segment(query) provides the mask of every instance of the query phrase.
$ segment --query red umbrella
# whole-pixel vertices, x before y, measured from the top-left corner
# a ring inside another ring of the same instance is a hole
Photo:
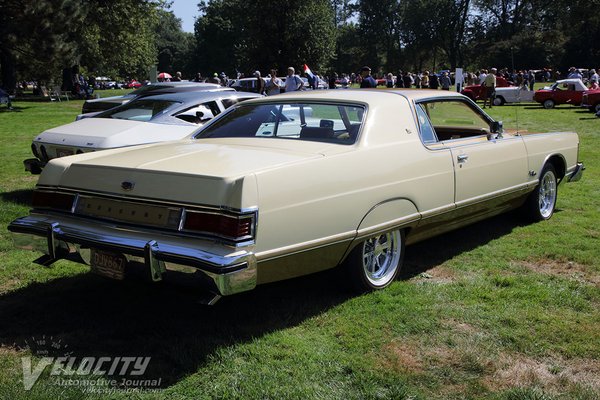
[[[157,77],[160,79],[171,79],[172,77],[169,73],[163,72],[161,73],[159,73]]]

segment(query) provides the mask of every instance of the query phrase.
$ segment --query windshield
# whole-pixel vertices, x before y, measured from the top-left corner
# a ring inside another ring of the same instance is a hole
[[[362,124],[365,107],[361,105],[310,103],[280,103],[278,104],[242,104],[216,120],[198,133],[196,139],[209,138],[247,137],[289,139],[316,141],[348,145],[355,143]]]
[[[147,100],[141,99],[130,102],[126,104],[106,111],[96,116],[99,118],[105,118],[120,119],[145,122],[149,121],[156,116],[164,114],[173,104],[182,104],[174,101],[156,100]]]

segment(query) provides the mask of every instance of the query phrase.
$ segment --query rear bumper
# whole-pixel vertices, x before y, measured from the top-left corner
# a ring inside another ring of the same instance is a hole
[[[92,223],[68,216],[39,214],[34,213],[29,216],[16,219],[7,228],[12,232],[15,245],[22,249],[42,251],[45,255],[40,263],[48,265],[59,259],[67,259],[89,265],[91,249],[108,251],[124,255],[127,262],[126,270],[134,265],[142,265],[155,281],[177,276],[177,280],[186,279],[190,282],[200,282],[203,288],[223,296],[250,290],[256,286],[257,273],[255,256],[252,252],[238,248],[233,248],[203,239],[189,238],[182,238],[148,230],[127,229],[96,221]]]
[[[30,158],[32,159],[27,159],[23,161],[24,166],[26,171],[36,175],[41,173],[42,169],[45,165],[46,163],[43,162],[36,158]]]
[[[575,182],[580,180],[585,169],[585,167],[583,163],[582,162],[578,162],[575,167],[566,173],[567,182]]]

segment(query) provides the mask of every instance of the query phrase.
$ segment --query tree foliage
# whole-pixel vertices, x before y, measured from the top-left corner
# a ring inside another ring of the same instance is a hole
[[[158,53],[157,67],[159,71],[165,71],[173,73],[177,71],[182,72],[184,76],[191,77],[194,73],[194,68],[190,61],[193,57],[195,41],[192,33],[183,32],[181,26],[181,21],[171,12],[165,9],[158,10],[158,22],[155,29],[156,45]]]
[[[600,17],[597,0],[382,0],[314,0],[273,2],[265,0],[205,0],[200,2],[194,34],[182,32],[180,22],[169,9],[170,0],[0,0],[0,84],[13,89],[16,79],[58,80],[61,69],[76,64],[92,75],[145,78],[149,67],[156,63],[161,71],[181,71],[189,78],[199,71],[205,74],[224,71],[228,73],[260,71],[264,73],[276,67],[282,74],[286,67],[307,64],[316,72],[355,72],[365,64],[380,72],[395,72],[399,69],[417,71],[461,67],[473,70],[491,66],[521,69],[551,67],[563,70],[569,66],[596,67],[600,56]]]
[[[62,68],[78,64],[83,66],[93,74],[99,73],[120,76],[147,75],[147,68],[156,61],[156,47],[154,29],[157,22],[157,11],[166,4],[161,0],[0,0],[0,64],[3,85],[13,89],[17,78],[36,79],[43,81],[58,80]]]
[[[267,71],[273,68],[283,69],[290,65],[297,66],[306,63],[316,70],[328,67],[335,50],[336,34],[333,8],[329,0],[307,0],[300,2],[285,0],[276,3],[264,0],[211,0],[199,4],[201,15],[196,21],[195,31],[197,46],[196,64],[201,71],[208,72],[225,70],[247,72],[255,70]]]

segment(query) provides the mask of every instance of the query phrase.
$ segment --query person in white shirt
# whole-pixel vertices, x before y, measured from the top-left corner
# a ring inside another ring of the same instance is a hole
[[[288,72],[285,83],[285,90],[286,92],[290,92],[297,91],[302,89],[304,85],[304,83],[301,78],[297,75],[295,73],[295,69],[292,67],[288,67]]]
[[[270,75],[269,79],[266,82],[266,95],[268,96],[275,95],[281,93],[281,89],[285,87],[285,86],[282,80],[276,76],[277,72],[276,70],[272,69]]]

